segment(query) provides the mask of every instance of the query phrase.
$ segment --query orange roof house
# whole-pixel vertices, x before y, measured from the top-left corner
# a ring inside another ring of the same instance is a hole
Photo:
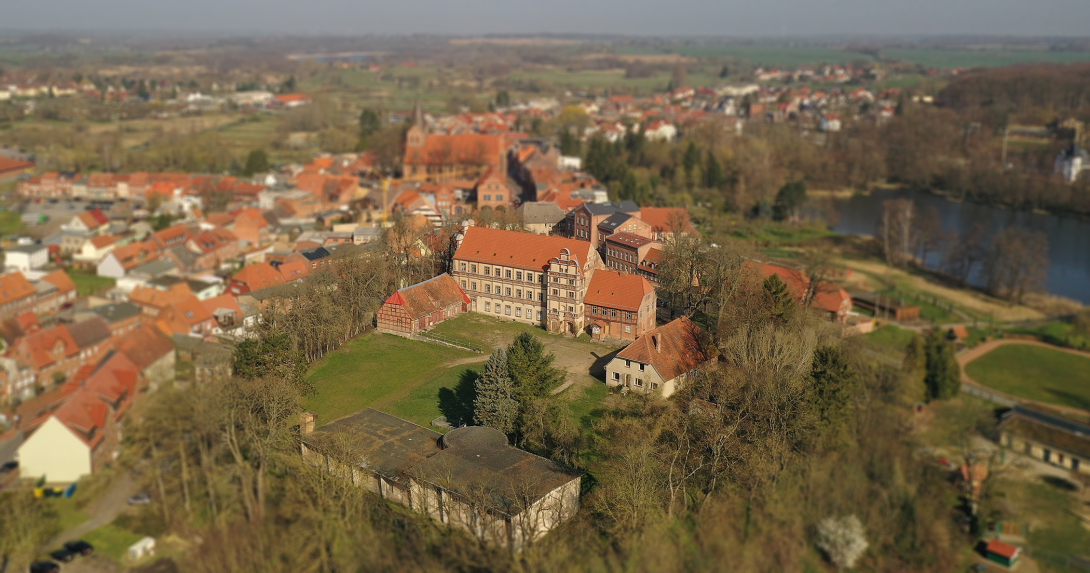
[[[599,270],[594,273],[585,296],[585,320],[592,336],[596,338],[608,337],[633,340],[654,328],[656,316],[656,298],[654,289],[648,280],[639,275],[606,270]]]
[[[707,345],[703,331],[686,317],[682,317],[665,325],[647,332],[616,355],[606,366],[608,386],[622,386],[630,390],[657,394],[668,397],[681,388],[688,374],[714,358],[705,352]]]
[[[212,314],[196,296],[191,295],[180,301],[174,302],[169,305],[161,312],[156,321],[156,325],[168,335],[180,334],[189,335],[201,335],[210,333],[215,324],[215,320]]]
[[[279,285],[285,282],[284,276],[276,269],[267,263],[257,263],[245,267],[234,276],[226,291],[235,296]]]
[[[284,282],[290,282],[306,278],[309,274],[310,266],[304,261],[295,260],[297,261],[286,262],[282,263],[277,269],[283,277]]]
[[[428,280],[396,291],[380,307],[377,317],[377,326],[380,332],[407,336],[422,330],[426,330],[438,323],[467,311],[471,302],[469,297],[458,285],[455,279],[446,273]]]
[[[682,234],[693,235],[699,234],[691,223],[687,209],[683,208],[651,207],[642,207],[638,216],[640,219],[652,227],[653,237],[660,241],[665,241],[673,236],[675,228],[679,228]]]
[[[152,316],[157,316],[169,305],[194,295],[186,282],[180,282],[171,286],[165,290],[137,285],[129,295],[129,302],[139,306],[145,315]]]

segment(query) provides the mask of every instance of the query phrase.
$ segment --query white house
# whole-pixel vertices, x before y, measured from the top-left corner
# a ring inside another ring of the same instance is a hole
[[[119,245],[117,237],[110,235],[99,235],[101,236],[87,238],[81,246],[79,251],[73,255],[73,261],[87,265],[96,265],[107,254],[113,250]]]
[[[682,317],[646,333],[620,352],[606,365],[607,385],[611,387],[623,387],[625,391],[657,394],[665,398],[670,396],[682,387],[689,373],[710,360],[704,349],[704,336],[698,327],[686,318]]]
[[[5,256],[4,264],[7,268],[19,270],[24,272],[41,268],[48,264],[48,245],[38,244],[11,247],[4,252]]]
[[[575,156],[560,156],[558,162],[558,167],[563,170],[572,171],[578,171],[582,169],[582,161],[581,157]]]
[[[1090,169],[1090,154],[1073,142],[1071,146],[1061,151],[1057,156],[1055,163],[1055,173],[1069,183],[1074,183],[1078,178],[1082,171]]]
[[[821,117],[819,127],[821,131],[828,132],[840,132],[842,125],[839,116],[834,114],[826,114]]]
[[[76,481],[82,476],[92,474],[92,446],[74,430],[60,420],[57,415],[51,415],[18,447],[18,454],[21,476],[38,478],[44,475],[48,483],[67,483]]]
[[[673,141],[677,136],[677,128],[672,124],[662,120],[656,120],[647,124],[644,130],[644,135],[648,140],[657,141]]]

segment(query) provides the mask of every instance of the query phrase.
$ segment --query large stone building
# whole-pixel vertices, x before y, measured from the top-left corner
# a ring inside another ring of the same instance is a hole
[[[428,280],[396,291],[381,306],[377,314],[377,329],[382,332],[404,336],[409,336],[430,328],[446,319],[456,316],[468,310],[471,300],[458,285],[454,278],[447,274],[443,274]]]
[[[613,338],[627,340],[634,340],[655,327],[657,299],[654,288],[648,280],[639,275],[608,270],[600,270],[594,274],[585,298],[585,321],[590,334],[595,338]]]
[[[530,324],[545,326],[551,332],[578,335],[586,328],[584,300],[595,271],[603,268],[602,260],[590,242],[479,227],[468,227],[453,258],[452,273],[471,300],[471,310]]]
[[[507,164],[507,141],[504,135],[470,133],[451,135],[428,134],[422,111],[418,101],[414,114],[414,121],[406,135],[406,146],[403,162],[404,178],[418,180],[426,179],[438,183],[459,179],[476,179],[491,171],[505,180],[508,171]],[[505,187],[504,193],[509,194]]]
[[[467,532],[483,542],[509,547],[515,550],[544,535],[576,513],[579,506],[581,476],[549,460],[509,446],[504,433],[489,427],[462,427],[444,435],[374,409],[366,409],[315,429],[314,414],[306,414],[303,419],[302,454],[307,461],[330,472],[341,476],[358,486],[450,526]]]

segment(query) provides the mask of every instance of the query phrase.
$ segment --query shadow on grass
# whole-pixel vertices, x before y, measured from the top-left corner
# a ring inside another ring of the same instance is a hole
[[[460,374],[458,383],[454,389],[443,387],[438,391],[439,410],[451,426],[455,428],[473,423],[474,411],[474,405],[476,397],[475,384],[478,374],[470,369],[466,369]]]
[[[1073,492],[1078,490],[1078,486],[1074,483],[1064,478],[1057,476],[1048,475],[1041,478],[1043,482],[1057,489],[1068,492]]]
[[[606,373],[606,365],[619,353],[621,349],[619,349],[601,356],[597,353],[591,351],[591,355],[595,357],[595,360],[589,369],[589,374],[593,377],[605,383]]]
[[[1090,411],[1090,401],[1084,396],[1053,388],[1050,388],[1045,391],[1067,405]]]

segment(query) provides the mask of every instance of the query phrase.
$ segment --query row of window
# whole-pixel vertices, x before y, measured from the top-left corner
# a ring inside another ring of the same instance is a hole
[[[622,251],[618,249],[607,248],[607,252],[608,256],[609,256],[632,262],[638,262],[635,256],[625,251]]]
[[[530,282],[535,282],[535,278],[540,279],[543,275],[537,274],[530,272],[514,271],[511,269],[502,269],[496,266],[494,276],[492,267],[486,265],[482,265],[482,274],[486,276],[493,276],[500,278],[512,279],[518,281],[523,281],[525,276],[525,281]],[[478,274],[478,264],[468,264],[465,262],[460,262],[460,271]]]
[[[639,378],[635,378],[634,385],[641,388],[645,385],[643,379]],[[652,390],[657,390],[659,387],[659,383],[655,382],[651,382],[650,386]],[[620,374],[617,372],[613,372],[613,379],[616,381],[620,381]]]
[[[504,288],[499,285],[494,286],[490,283],[484,283],[483,287],[485,294],[494,294],[511,298],[516,298],[530,300],[536,300],[543,303],[543,294],[538,292],[535,299],[535,291],[519,289],[513,289],[509,287]],[[478,283],[475,281],[469,281],[467,287],[467,281],[462,279],[461,284],[462,289],[474,292],[478,292]]]
[[[591,306],[590,308],[591,314],[597,315],[599,314],[604,317],[607,316],[611,318],[617,318],[619,313],[618,313],[617,309],[608,309],[604,307]],[[624,319],[630,321],[635,320],[635,314],[631,312],[623,312],[622,314]]]
[[[496,194],[495,197],[495,201],[504,201],[504,195],[502,194]],[[488,194],[484,194],[483,197],[483,201],[492,201],[492,195]]]
[[[513,310],[515,318],[522,318],[525,311],[525,319],[533,319],[534,313],[534,309],[528,308],[516,307],[512,308],[512,305],[502,305],[498,303],[493,305],[489,302],[484,302],[484,312],[493,312],[493,306],[495,314],[501,314],[511,316]],[[537,309],[537,320],[542,321],[542,311]]]

